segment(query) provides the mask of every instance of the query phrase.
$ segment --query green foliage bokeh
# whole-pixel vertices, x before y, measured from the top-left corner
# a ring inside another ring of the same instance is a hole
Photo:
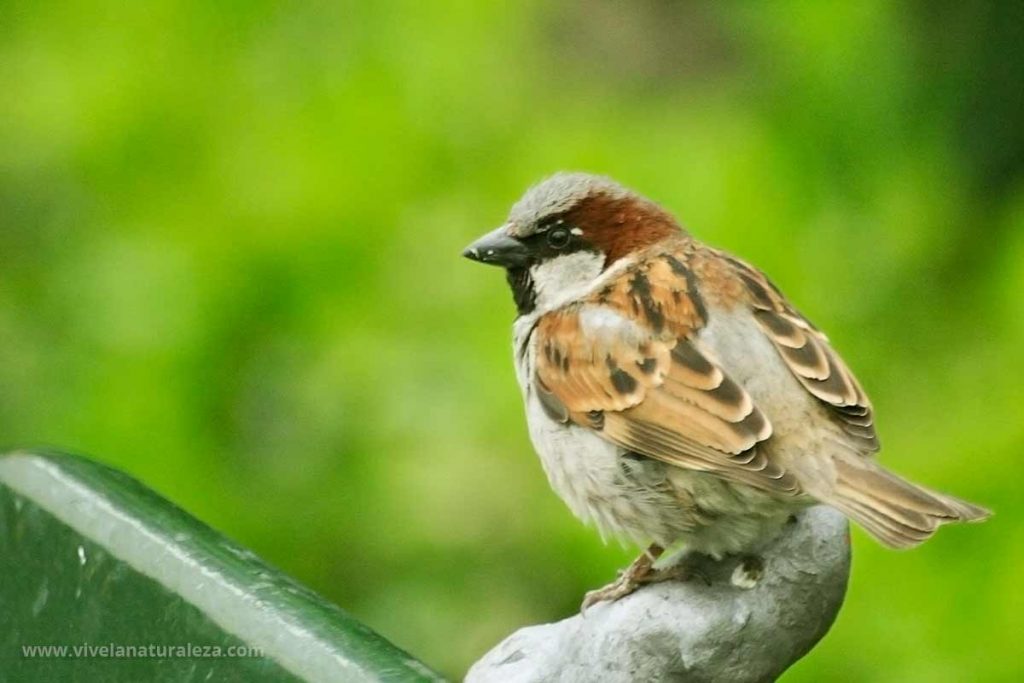
[[[897,471],[995,508],[997,516],[982,526],[950,529],[913,553],[887,552],[856,531],[854,571],[846,605],[829,637],[784,680],[957,681],[1020,680],[1024,541],[1019,488],[1024,474],[1024,126],[1024,14],[1011,3],[674,3],[176,2],[4,2],[0,12],[0,446],[50,444],[93,455],[128,471],[343,606],[387,637],[453,676],[515,627],[570,615],[584,590],[608,580],[632,554],[579,525],[550,491],[527,439],[511,365],[511,301],[500,273],[459,259],[461,247],[495,224],[527,185],[558,169],[604,172],[664,203],[699,237],[758,263],[833,340],[876,402],[884,460]]]

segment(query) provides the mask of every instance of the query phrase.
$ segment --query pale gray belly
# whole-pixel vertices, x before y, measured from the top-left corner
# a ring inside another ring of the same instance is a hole
[[[641,545],[678,539],[693,524],[689,514],[682,508],[666,475],[666,465],[648,459],[627,457],[623,450],[606,441],[589,429],[573,425],[564,425],[550,419],[535,398],[531,397],[527,404],[527,418],[531,438],[551,486],[578,518],[597,527],[603,538],[616,537]]]

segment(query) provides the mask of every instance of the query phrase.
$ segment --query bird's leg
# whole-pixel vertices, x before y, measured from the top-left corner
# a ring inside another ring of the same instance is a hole
[[[623,571],[615,581],[601,588],[586,593],[581,608],[582,612],[594,604],[603,601],[613,601],[630,594],[643,585],[671,578],[671,576],[661,577],[662,573],[653,569],[653,564],[663,552],[663,547],[652,544]]]

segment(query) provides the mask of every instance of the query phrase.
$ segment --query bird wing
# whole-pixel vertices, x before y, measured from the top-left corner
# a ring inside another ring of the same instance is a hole
[[[591,428],[606,439],[622,447],[670,464],[703,471],[770,491],[799,494],[797,479],[757,447],[771,437],[772,426],[745,389],[694,345],[694,334],[705,325],[707,315],[684,254],[667,250],[635,263],[587,298],[541,316],[536,325],[536,388],[542,404],[552,418]]]
[[[804,388],[828,407],[831,415],[850,437],[850,444],[865,455],[877,452],[881,446],[875,431],[872,405],[856,378],[831,346],[826,336],[795,309],[765,275],[749,264],[721,252],[716,252],[728,262],[747,290],[756,320],[787,366]]]

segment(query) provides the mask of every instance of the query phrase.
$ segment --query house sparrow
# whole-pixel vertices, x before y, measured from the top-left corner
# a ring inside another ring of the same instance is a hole
[[[818,502],[836,507],[886,545],[899,549],[920,544],[943,523],[982,520],[990,514],[983,508],[909,482],[881,467],[873,456],[879,450],[872,407],[861,386],[818,328],[801,315],[760,271],[733,256],[697,242],[662,207],[607,178],[581,173],[559,173],[534,186],[513,206],[505,224],[472,243],[463,254],[473,260],[505,268],[518,313],[513,327],[515,368],[524,399],[530,436],[552,487],[578,517],[597,526],[603,535],[651,546],[612,584],[587,595],[583,606],[628,594],[641,585],[670,575],[652,566],[663,549],[682,541],[690,550],[717,558],[729,554],[754,555],[799,509]]]

